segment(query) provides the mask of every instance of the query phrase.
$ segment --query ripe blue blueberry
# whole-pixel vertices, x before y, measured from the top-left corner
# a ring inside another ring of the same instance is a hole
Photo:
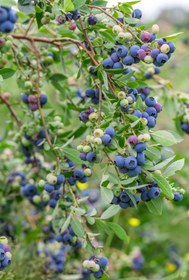
[[[23,94],[21,97],[22,101],[27,104],[28,104],[28,95],[27,94]]]
[[[7,10],[5,8],[1,7],[0,8],[0,22],[3,22],[7,20],[8,16]]]
[[[87,152],[86,160],[90,162],[94,162],[96,159],[96,154],[93,152],[89,152],[88,154]]]
[[[160,55],[160,50],[157,48],[153,49],[152,49],[150,53],[150,56],[155,59],[158,55],[159,53]]]
[[[149,116],[147,120],[148,120],[147,126],[150,128],[154,128],[156,124],[156,120],[153,116]]]
[[[182,200],[183,199],[183,195],[181,193],[177,192],[175,193],[174,194],[174,201],[178,202]]]
[[[163,64],[167,62],[169,58],[167,54],[161,53],[156,57],[156,61],[161,64]]]
[[[148,114],[148,115],[153,117],[156,118],[158,114],[157,113],[156,109],[153,107],[148,107],[146,110],[146,111]]]
[[[133,115],[139,118],[143,117],[142,116],[142,113],[138,110],[134,110],[132,114]]]
[[[5,253],[4,249],[0,249],[0,261],[4,260],[5,257]]]
[[[147,97],[145,100],[145,104],[149,107],[154,107],[156,103],[156,101],[154,97]]]
[[[12,23],[16,23],[16,22],[18,18],[15,12],[11,9],[10,9],[8,13],[8,17],[9,19]],[[1,18],[1,14],[0,16]]]
[[[104,271],[100,270],[96,272],[93,273],[95,274],[93,274],[95,278],[99,279],[103,276],[103,272]]]
[[[137,164],[139,165],[143,165],[144,164],[146,160],[145,155],[142,151],[141,153],[138,153],[137,156]]]
[[[113,64],[113,69],[123,69],[124,68],[122,63],[118,62],[117,62]]]
[[[132,13],[132,17],[135,18],[140,19],[142,17],[142,13],[140,9],[134,9]]]
[[[130,207],[129,203],[127,202],[128,203],[124,202],[121,202],[120,200],[119,205],[122,209],[126,209]]]
[[[83,152],[81,153],[80,154],[80,159],[84,161],[86,161],[86,156],[87,154]]]
[[[174,52],[176,48],[174,44],[175,43],[169,42],[168,44],[170,48],[170,53],[173,53]]]
[[[119,197],[122,202],[129,202],[130,200],[130,198],[128,194],[124,191],[121,192]]]
[[[120,60],[120,59],[116,52],[112,53],[110,57],[114,63],[121,61]]]
[[[137,144],[134,148],[137,153],[140,153],[144,151],[145,149],[146,151],[147,144],[145,142],[141,142]]]
[[[89,17],[88,20],[88,24],[90,25],[94,25],[98,22],[98,18],[95,16],[93,15]]]
[[[86,97],[90,97],[91,98],[95,97],[95,90],[91,88],[90,88],[86,90],[85,93]]]
[[[151,34],[150,37],[149,43],[150,42],[152,42],[156,40],[156,35],[155,34]]]
[[[139,196],[135,195],[133,195],[133,198],[136,204],[137,204],[141,201],[140,200]],[[130,207],[133,207],[134,205],[134,203],[131,199],[129,202]]]
[[[57,184],[63,184],[65,181],[65,176],[63,174],[59,174],[57,177]]]
[[[116,157],[115,155],[114,162],[118,168],[123,168],[125,164],[125,160],[123,156],[119,155],[117,155]]]
[[[47,95],[43,94],[41,94],[40,97],[40,102],[42,106],[46,104],[48,100],[48,99]]]
[[[100,258],[98,263],[100,267],[104,269],[105,268],[106,268],[108,264],[108,259],[106,257],[102,257]]]
[[[0,32],[5,33],[11,33],[9,32],[13,31],[14,27],[14,24],[10,21],[6,20],[8,21],[4,21],[4,22],[0,24]]]
[[[51,198],[48,203],[50,204],[48,205],[52,208],[55,208],[57,203],[57,201],[53,198]]]
[[[44,187],[45,190],[49,193],[53,192],[54,190],[54,186],[47,183],[46,183]]]
[[[108,69],[112,69],[113,67],[114,62],[113,61],[111,58],[109,58],[105,59],[102,63],[103,67]]]
[[[135,62],[133,57],[129,55],[123,58],[123,64],[127,65],[131,65]]]
[[[152,199],[156,198],[160,196],[160,189],[157,187],[151,187],[148,192],[148,195],[150,199]]]
[[[141,167],[140,166],[136,166],[136,168],[131,170],[128,170],[128,172],[129,176],[134,177],[141,173]]]
[[[111,143],[112,139],[110,135],[108,134],[104,134],[106,135],[103,135],[102,139],[102,143],[106,146],[109,146]]]
[[[131,46],[130,51],[130,55],[133,57],[137,57],[138,56],[138,52],[140,49],[140,47],[136,45],[132,45],[134,46]]]
[[[105,131],[106,133],[107,134],[111,136],[112,137],[116,136],[115,135],[115,131],[113,127],[109,126],[110,127],[107,127]]]
[[[128,52],[128,49],[124,46],[119,46],[116,50],[117,56],[122,58],[126,56]]]
[[[141,200],[145,202],[150,201],[151,200],[149,196],[148,195],[148,191],[145,191],[141,193]]]
[[[137,166],[137,161],[135,157],[131,156],[130,156],[126,158],[125,161],[125,167],[130,170],[135,169]]]
[[[75,169],[73,174],[76,179],[82,179],[84,177],[84,173],[82,169]]]

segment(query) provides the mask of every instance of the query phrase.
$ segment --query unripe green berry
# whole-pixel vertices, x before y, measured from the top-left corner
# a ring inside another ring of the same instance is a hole
[[[95,137],[100,137],[101,138],[104,134],[103,130],[101,129],[95,129],[94,134]]]
[[[44,180],[40,180],[38,183],[39,187],[44,187],[45,185],[45,181]]]
[[[93,269],[93,272],[96,272],[100,270],[100,266],[97,264],[96,263]]]
[[[33,202],[37,204],[39,204],[41,201],[41,199],[39,195],[35,195],[32,199]]]
[[[90,168],[86,168],[84,171],[85,176],[90,177],[92,174],[92,172]]]
[[[118,92],[117,96],[119,100],[124,99],[126,96],[125,92],[121,91],[119,92]]]
[[[138,141],[141,142],[145,142],[150,141],[151,138],[149,134],[142,134],[138,136]]]
[[[59,116],[55,116],[54,119],[55,123],[57,120],[57,122],[61,122],[61,117]]]
[[[47,183],[48,182],[50,184],[55,185],[57,182],[57,178],[54,174],[50,173],[46,176]]]
[[[144,62],[148,64],[149,64],[153,62],[153,58],[149,55],[147,55],[146,57],[145,55]]]
[[[9,40],[8,39],[5,43],[5,47],[9,49],[13,46],[13,42]]]
[[[170,49],[169,45],[167,44],[163,44],[160,49],[162,53],[169,53]]]
[[[147,125],[148,121],[146,118],[141,118],[140,120],[143,125]]]
[[[91,122],[97,120],[98,116],[98,114],[94,112],[89,115],[89,119]]]
[[[122,26],[116,25],[114,25],[112,29],[113,32],[118,34],[124,30],[120,27]]]
[[[152,33],[154,34],[158,34],[159,32],[159,26],[156,24],[155,23],[152,27]]]
[[[124,99],[120,101],[120,105],[123,107],[126,107],[129,103],[130,102],[126,99]]]
[[[63,130],[65,129],[58,129],[57,131],[57,135],[59,135],[59,136],[63,135],[65,131]]]
[[[96,145],[101,145],[102,143],[102,142],[101,138],[97,137],[95,139],[94,137],[93,143]]]
[[[90,152],[91,151],[91,147],[89,145],[85,145],[83,148],[83,152],[86,153]]]
[[[126,38],[126,36],[124,32],[120,32],[117,37],[118,40],[125,40]]]
[[[12,254],[9,252],[7,252],[6,251],[5,256],[11,259],[12,258]]]
[[[27,89],[31,89],[33,86],[31,82],[30,81],[26,81],[24,84],[24,87]]]
[[[133,38],[132,34],[128,32],[125,32],[125,40],[127,41],[131,41]]]
[[[152,67],[151,67],[147,69],[147,73],[150,75],[154,75],[155,73],[155,69]]]
[[[83,152],[84,145],[83,147],[83,145],[79,145],[78,144],[77,149],[79,152]]]
[[[4,236],[0,236],[0,243],[4,245],[8,244],[8,239]]]
[[[21,142],[24,146],[29,146],[30,145],[30,141],[28,140],[24,137],[22,137]]]
[[[158,175],[162,175],[162,174],[161,170],[156,170],[155,169],[154,174]]]
[[[44,202],[48,202],[50,200],[50,196],[49,195],[46,191],[42,193],[42,199]]]
[[[82,265],[83,265],[84,268],[88,268],[88,267],[89,263],[88,265],[89,261],[90,260],[85,260]]]

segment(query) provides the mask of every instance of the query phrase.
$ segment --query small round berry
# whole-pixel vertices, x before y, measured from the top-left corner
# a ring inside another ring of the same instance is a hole
[[[120,102],[120,106],[125,107],[127,107],[129,103],[130,102],[126,99],[122,99]]]
[[[101,257],[103,258],[100,258],[98,263],[101,268],[105,269],[107,267],[108,263],[108,259],[105,257]]]
[[[154,128],[156,124],[156,120],[153,116],[149,116],[147,120],[148,120],[148,123],[147,124],[149,128]]]
[[[95,16],[93,15],[89,17],[88,20],[88,24],[90,25],[94,25],[98,22],[98,18]]]
[[[86,160],[89,162],[94,162],[96,159],[96,154],[93,152],[89,152],[86,157]]]
[[[152,33],[157,34],[159,33],[159,29],[160,29],[158,25],[156,24],[155,23],[152,27]]]
[[[145,142],[138,142],[140,143],[136,144],[134,148],[137,153],[141,153],[142,151],[143,153],[144,149],[145,151],[147,146]]]
[[[109,134],[105,134],[104,136],[103,134],[102,141],[103,145],[108,146],[111,144],[112,139],[110,135]]]
[[[128,172],[129,176],[134,177],[140,174],[141,172],[141,167],[140,166],[136,166],[136,168],[131,170],[128,170]]]
[[[115,135],[115,131],[113,127],[110,126],[105,129],[106,134],[110,135],[112,137],[116,136]]]
[[[154,97],[147,97],[145,100],[145,104],[149,107],[154,107],[156,103],[156,101]]]
[[[55,185],[57,182],[57,178],[54,174],[50,173],[46,176],[47,183],[48,182],[50,184]]]
[[[143,153],[138,153],[137,156],[137,164],[139,165],[143,165],[145,163],[146,159],[144,153],[142,152]]]
[[[118,99],[124,99],[126,96],[125,92],[121,91],[120,92],[119,91],[117,95]]]
[[[119,46],[116,51],[116,52],[118,56],[119,57],[123,58],[124,57],[127,55],[128,51],[128,49],[124,46]]]
[[[123,64],[127,65],[131,65],[135,62],[133,57],[128,55],[129,56],[124,57],[123,60]]]
[[[95,137],[97,137],[101,138],[104,134],[103,130],[101,129],[95,129],[94,134]]]
[[[116,25],[114,25],[112,29],[113,32],[118,34],[124,30],[120,27],[122,26]]]
[[[130,170],[135,169],[137,166],[137,161],[135,157],[131,156],[130,156],[126,158],[125,161],[125,167]]]
[[[135,18],[140,19],[142,17],[142,13],[140,9],[134,9],[132,13],[132,17]]]
[[[151,187],[148,192],[148,195],[150,199],[153,199],[159,197],[161,192],[159,188],[157,187]]]
[[[143,42],[149,42],[150,41],[151,35],[149,32],[146,31],[142,33],[140,37]]]
[[[89,145],[85,145],[84,147],[83,145],[83,152],[86,153],[90,152],[91,151],[91,147]]]
[[[183,195],[181,193],[177,192],[175,193],[174,194],[174,201],[178,202],[182,200],[183,199]]]
[[[118,168],[123,168],[125,164],[125,160],[123,156],[117,155],[116,157],[115,155],[114,162]]]
[[[114,64],[113,60],[110,58],[105,59],[102,63],[103,67],[108,69],[112,69]]]
[[[163,44],[160,48],[161,52],[166,54],[170,52],[170,48],[168,44]]]

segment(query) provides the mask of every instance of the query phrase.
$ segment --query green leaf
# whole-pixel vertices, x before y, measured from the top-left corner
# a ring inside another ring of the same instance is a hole
[[[79,153],[80,155],[79,151],[72,149],[73,148],[64,147],[63,149],[63,153],[71,160],[78,164],[83,164],[83,162],[79,157]]]
[[[82,225],[78,219],[74,218],[72,218],[71,221],[71,226],[74,232],[77,236],[81,238],[84,237],[85,233],[84,229]]]
[[[184,32],[180,32],[176,33],[169,35],[163,38],[170,40],[168,39],[172,40],[178,37],[179,37],[179,36],[184,34]]]
[[[113,194],[112,190],[105,187],[102,187],[100,188],[101,192],[101,198],[103,202],[105,205],[110,204],[112,200],[114,195]]]
[[[18,6],[19,10],[25,14],[32,14],[34,11],[34,5],[32,1],[30,0],[19,0],[18,2]]]
[[[161,152],[158,148],[154,147],[147,147],[146,152],[146,154],[147,158],[151,160],[151,161],[155,161],[156,162],[160,160],[161,158]]]
[[[182,139],[179,135],[174,132],[175,133],[168,131],[161,130],[151,133],[151,135],[154,141],[164,146],[171,146],[178,143],[182,141]]]
[[[102,78],[106,89],[108,90],[109,89],[108,82],[107,73],[105,71],[101,71]]]
[[[67,77],[67,76],[61,73],[56,73],[52,75],[52,77],[51,75],[49,79],[52,81],[59,82],[57,81],[62,81],[68,78]]]
[[[114,44],[115,40],[115,35],[112,30],[106,30],[104,31],[99,31],[100,34],[109,42],[113,42]]]
[[[148,170],[153,171],[162,169],[164,167],[170,163],[175,157],[174,155],[173,157],[171,157],[165,160],[150,168],[148,168]]]
[[[83,6],[86,2],[86,0],[73,0],[73,4],[75,9],[77,9]]]
[[[7,7],[12,6],[16,4],[14,0],[1,0],[0,2],[0,6],[1,5],[6,7],[7,6],[9,6]]]
[[[72,0],[64,0],[64,11],[66,12],[73,11],[75,8],[73,4]]]
[[[148,202],[146,202],[146,205],[149,211],[150,212],[155,215],[161,216],[160,215],[162,214],[163,206],[163,201],[161,197],[154,199]]]
[[[116,236],[120,239],[127,242],[129,241],[128,238],[127,234],[123,228],[119,225],[115,223],[111,222],[109,222],[107,223],[109,228],[113,231]]]
[[[10,68],[2,68],[4,69],[0,69],[0,75],[4,78],[2,79],[6,79],[12,77],[15,73],[16,71]]]
[[[70,223],[71,220],[71,216],[69,215],[61,227],[61,233],[65,231],[68,227]]]
[[[161,175],[152,173],[152,175],[154,179],[158,185],[162,192],[167,198],[172,200],[174,196],[172,192],[172,191],[171,187],[166,179]]]
[[[177,170],[178,171],[180,170],[184,167],[185,161],[185,159],[180,159],[182,160],[178,160],[169,165],[163,173],[163,176],[168,177],[169,177],[175,174]]]
[[[120,206],[118,205],[112,205],[104,211],[101,216],[101,219],[108,219],[117,214],[120,210]]]

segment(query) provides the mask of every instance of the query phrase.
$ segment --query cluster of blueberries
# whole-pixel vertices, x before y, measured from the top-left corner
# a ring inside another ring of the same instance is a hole
[[[79,118],[82,122],[87,123],[89,120],[89,115],[95,111],[93,107],[89,107],[86,111],[82,111],[79,115]]]
[[[25,178],[25,174],[24,172],[14,171],[16,172],[12,172],[8,178],[7,181],[8,184],[13,184],[15,180],[18,180],[20,185],[23,186],[25,186],[27,183],[26,176]]]
[[[28,104],[31,111],[35,111],[39,109],[37,97],[36,95],[31,95],[23,94],[21,97],[23,102],[26,104]],[[47,95],[44,94],[40,94],[40,106],[42,107],[47,103],[48,99]]]
[[[51,237],[50,239],[45,242],[47,243],[41,244],[40,243],[40,247],[38,249],[38,254],[45,254],[47,260],[45,264],[46,269],[49,270],[56,272],[54,273],[59,273],[63,272],[65,265],[65,256],[67,253],[67,248],[65,245],[57,243],[54,237]]]
[[[107,69],[123,69],[125,64],[127,66],[134,64],[134,63],[138,63],[142,60],[148,64],[152,63],[156,66],[160,67],[162,66],[170,59],[171,55],[175,50],[175,45],[171,42],[167,42],[166,39],[159,39],[156,48],[151,49],[148,43],[149,43],[155,40],[156,38],[155,34],[151,34],[148,32],[143,32],[141,35],[141,39],[144,43],[144,44],[140,46],[136,45],[132,45],[129,50],[126,46],[121,45],[117,47],[117,49],[112,50],[110,56],[102,62],[103,67]]]
[[[67,13],[66,14],[66,19],[67,21],[74,20],[78,20],[80,17],[80,12],[77,10],[73,10],[75,11],[70,11]]]
[[[114,159],[114,162],[115,164],[118,168],[120,172],[121,173],[125,174],[127,173],[130,177],[134,177],[141,173],[141,165],[143,165],[144,164],[146,160],[144,152],[145,151],[147,146],[145,142],[139,142],[138,144],[138,138],[135,136],[131,136],[127,139],[129,143],[134,145],[134,149],[137,153],[137,155],[136,157],[132,156],[129,156],[125,158],[121,155],[116,155]]]
[[[101,257],[101,258],[94,256],[93,256],[88,259],[90,260],[85,260],[83,263],[83,267],[88,270],[86,271],[83,272],[83,273],[85,277],[84,279],[88,279],[87,277],[92,274],[94,278],[98,279],[102,278],[103,275],[105,270],[107,269],[108,263],[108,259],[105,257]],[[89,273],[90,271],[90,275]],[[87,272],[88,271],[88,274]]]
[[[10,8],[0,6],[0,32],[5,33],[9,33],[14,30],[14,25],[17,21],[18,18],[15,12]]]
[[[7,267],[11,264],[11,261],[12,255],[10,251],[10,246],[8,245],[8,241],[6,237],[0,237],[0,271],[4,270]]]
[[[147,70],[144,74],[146,79],[151,79],[155,76],[153,75],[158,75],[160,72],[161,71],[159,67],[155,67],[155,68]]]
[[[85,95],[87,98],[91,98],[91,102],[94,104],[98,104],[99,102],[99,89],[93,90],[95,89],[89,88],[85,91]]]
[[[71,227],[70,225],[67,230],[62,233],[58,234],[57,236],[56,234],[56,240],[57,242],[61,242],[65,245],[69,245],[73,247],[78,249],[81,248],[82,244],[81,241],[79,241],[72,228]]]
[[[68,183],[71,185],[75,185],[77,181],[81,183],[86,183],[88,181],[88,177],[85,174],[84,170],[80,169],[75,169],[73,172],[73,176],[69,177],[68,179]]]
[[[161,192],[161,191],[156,182],[154,180],[152,183],[145,187],[143,187],[137,190],[141,193],[141,200],[147,202],[160,196]]]
[[[62,185],[64,184],[65,180],[65,176],[62,174],[58,174],[60,175],[56,176],[52,174],[48,174],[47,177],[47,181],[44,186],[44,190],[49,194],[49,199],[48,204],[51,208],[55,208],[59,199],[59,197],[64,193],[60,190]]]
[[[126,209],[130,207],[133,207],[134,205],[139,203],[140,199],[139,196],[135,195],[132,196],[132,200],[131,197],[124,191],[122,191],[119,196],[114,196],[112,201],[111,204],[119,205],[122,209]],[[135,204],[134,203],[135,201]]]
[[[103,132],[98,136],[100,137],[96,138],[94,138],[94,142],[96,139],[101,142],[97,142],[103,144],[105,146],[110,146],[112,141],[112,139],[115,135],[115,131],[113,127],[110,126],[105,129],[105,133],[100,129],[98,129],[95,131],[99,130],[99,132]],[[95,152],[91,151],[87,152],[85,151],[85,147],[84,145],[82,152],[80,148],[80,152],[81,151],[80,155],[80,159],[84,161],[87,161],[91,163],[95,161],[97,157]],[[91,149],[90,145],[89,147],[88,145],[87,148]]]
[[[32,137],[26,134],[25,135],[26,140],[27,140],[32,144],[30,145],[22,145],[22,151],[24,155],[28,158],[30,158],[32,153],[32,149],[34,145],[35,146],[39,148],[43,148],[43,143],[46,138],[46,135],[45,130],[43,127],[37,134],[32,136]]]
[[[181,124],[181,128],[185,133],[189,134],[189,123],[185,122],[182,121]]]
[[[120,110],[127,113],[132,112],[131,114],[139,118],[141,118],[146,119],[146,123],[149,128],[154,128],[156,124],[156,119],[158,116],[158,112],[159,114],[162,110],[162,106],[161,104],[157,102],[155,98],[151,96],[148,96],[151,90],[147,87],[138,89],[129,89],[127,94],[125,98],[123,98],[120,102]],[[132,104],[134,105],[135,101],[136,102],[137,96],[139,93],[139,97],[143,100],[145,108],[146,108],[145,111],[135,110],[132,109]]]

